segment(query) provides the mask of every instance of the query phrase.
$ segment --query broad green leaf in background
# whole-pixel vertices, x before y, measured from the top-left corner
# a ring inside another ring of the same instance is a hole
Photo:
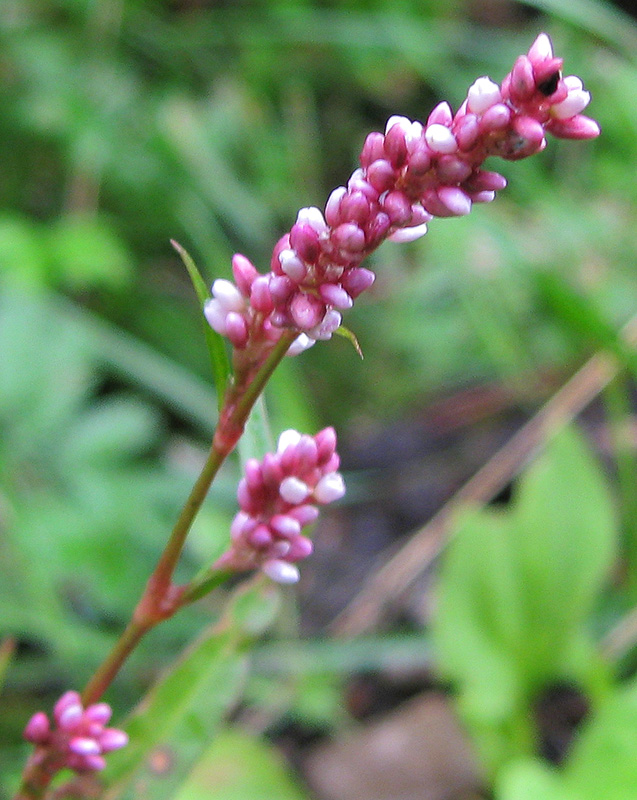
[[[499,777],[496,787],[496,800],[601,800],[634,800],[637,783],[637,682],[633,679],[629,685],[616,690],[602,702],[596,712],[584,724],[562,769],[557,771],[534,759],[518,759],[507,765]]]
[[[111,757],[103,778],[106,788],[103,800],[132,800],[147,790],[154,799],[171,798],[219,730],[225,715],[238,700],[246,673],[247,664],[246,645],[270,624],[278,604],[278,593],[274,586],[262,582],[255,587],[241,588],[223,619],[209,629],[157,683],[134,712],[125,728],[130,737],[129,745]]]
[[[306,800],[307,796],[294,781],[279,754],[261,739],[250,735],[236,728],[230,728],[220,733],[215,739],[175,796],[173,800],[274,800]]]
[[[503,511],[480,510],[463,514],[442,565],[439,583],[439,608],[433,625],[442,671],[456,682],[462,709],[476,736],[483,755],[493,768],[506,757],[531,753],[534,741],[532,704],[540,692],[555,682],[570,680],[595,693],[603,686],[604,674],[595,655],[586,625],[587,617],[609,571],[615,548],[615,521],[611,500],[600,469],[575,430],[562,430],[522,477],[510,509]]]

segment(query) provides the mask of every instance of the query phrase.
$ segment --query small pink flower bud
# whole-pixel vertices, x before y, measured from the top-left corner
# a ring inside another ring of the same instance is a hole
[[[274,305],[269,286],[270,280],[266,275],[257,277],[252,284],[250,292],[250,304],[256,311],[265,314],[269,314],[273,309]]]
[[[440,182],[444,184],[461,183],[471,175],[472,171],[472,166],[455,155],[441,155],[437,162],[436,169],[436,173]]]
[[[509,88],[511,99],[514,103],[522,103],[530,99],[534,93],[536,86],[533,65],[527,56],[519,56],[514,65],[511,75],[511,80]]]
[[[406,163],[407,157],[407,145],[405,135],[404,126],[395,122],[388,130],[385,136],[384,146],[384,150],[389,161],[394,168],[400,168]]]
[[[270,526],[274,532],[286,538],[290,538],[300,534],[302,526],[299,520],[289,514],[282,514],[273,516],[270,522]]]
[[[328,309],[320,323],[309,331],[310,335],[317,340],[329,340],[333,334],[339,327],[342,321],[342,315],[334,309]]]
[[[500,103],[489,108],[482,116],[479,121],[478,125],[480,132],[485,133],[505,129],[509,124],[511,120],[511,111],[509,107]]]
[[[225,328],[225,334],[235,348],[242,349],[247,345],[249,333],[247,324],[244,318],[241,314],[234,312],[230,312],[226,315]]]
[[[24,738],[28,741],[34,744],[44,744],[48,740],[50,733],[50,725],[48,717],[45,713],[40,711],[35,713],[28,722],[24,730]]]
[[[582,140],[596,138],[601,132],[599,124],[594,120],[584,115],[580,114],[567,120],[551,120],[546,126],[548,131],[557,138],[572,139],[578,139]]]
[[[323,476],[317,484],[314,490],[313,495],[317,502],[324,504],[332,502],[343,497],[345,493],[345,485],[342,476],[337,471]]]
[[[290,242],[291,246],[301,260],[310,263],[316,263],[321,251],[319,240],[319,235],[313,226],[306,224],[301,224],[297,222],[292,228],[290,232]]]
[[[370,184],[379,192],[383,192],[391,188],[395,184],[396,178],[396,173],[390,162],[384,159],[380,159],[371,163],[367,169],[367,178]]]
[[[293,584],[299,581],[300,575],[298,568],[294,565],[282,560],[272,559],[264,563],[262,567],[263,572],[274,581],[283,584]]]
[[[319,511],[317,507],[309,504],[305,504],[300,506],[297,506],[288,512],[288,516],[292,517],[298,521],[302,527],[304,527],[316,521],[319,515]]]
[[[581,80],[575,76],[568,76],[563,80],[568,89],[568,95],[563,101],[552,105],[550,113],[552,117],[562,120],[569,119],[583,111],[590,102],[590,93],[584,90]]]
[[[549,37],[546,33],[540,33],[535,40],[528,52],[528,58],[534,63],[536,63],[553,57],[553,50],[551,41]]]
[[[56,721],[59,728],[68,731],[73,731],[82,720],[83,710],[81,703],[77,701],[77,703],[65,705],[62,711],[56,714]]]
[[[478,138],[480,130],[478,118],[472,114],[466,114],[454,125],[454,132],[459,149],[464,152],[470,150],[475,144]]]
[[[389,240],[395,243],[407,243],[412,242],[420,238],[426,234],[428,229],[427,223],[420,223],[422,224],[398,229],[387,237]]]
[[[309,225],[318,235],[325,233],[329,230],[323,215],[319,208],[311,206],[300,209],[297,216],[297,224],[302,226]]]
[[[104,726],[109,721],[112,715],[111,707],[106,703],[97,703],[90,706],[84,711],[84,718]]]
[[[402,226],[409,222],[411,218],[411,202],[404,192],[397,190],[392,190],[384,197],[382,205],[383,209],[388,216],[392,224]]]
[[[347,194],[347,188],[341,185],[332,191],[326,203],[325,210],[325,219],[330,226],[334,227],[342,221],[340,213],[340,203]]]
[[[447,127],[451,125],[453,120],[453,114],[450,105],[445,101],[438,104],[429,115],[426,127],[437,124]]]
[[[365,234],[358,225],[352,222],[347,222],[339,225],[333,230],[331,238],[336,247],[355,253],[360,253],[365,247]]]
[[[124,747],[128,744],[129,738],[125,732],[118,729],[111,728],[107,728],[100,734],[99,743],[103,754],[104,753],[111,752]]]
[[[70,739],[68,746],[70,751],[78,755],[100,754],[101,750],[100,746],[97,741],[91,738],[77,736]]]
[[[367,135],[361,154],[360,162],[363,167],[366,167],[374,161],[384,157],[384,136],[379,132],[373,132]]]
[[[258,276],[258,272],[252,263],[244,256],[240,254],[235,254],[232,259],[232,268],[234,279],[241,294],[247,297],[250,293],[250,288],[253,282]]]
[[[314,296],[299,291],[293,298],[290,303],[289,311],[294,322],[297,327],[302,330],[311,330],[320,322],[323,317],[325,308],[324,303]]]
[[[306,483],[294,476],[290,476],[283,479],[280,485],[279,493],[282,498],[287,502],[295,505],[303,503],[310,493],[310,490]]]
[[[338,308],[345,310],[351,308],[353,304],[353,301],[350,295],[340,286],[333,284],[322,284],[319,290],[319,293],[322,299],[328,304],[333,305]]]
[[[299,257],[295,251],[290,249],[285,249],[280,253],[279,258],[282,270],[294,283],[301,283],[305,278],[307,274],[307,267]]]
[[[231,311],[240,312],[245,308],[245,302],[243,297],[239,290],[231,281],[224,279],[216,279],[212,286],[212,292],[214,297],[218,302],[222,309],[227,312]]]
[[[306,537],[300,535],[293,538],[290,543],[290,548],[286,555],[286,559],[291,562],[299,561],[306,558],[312,554],[314,548],[311,540]]]
[[[358,225],[364,224],[368,220],[370,212],[370,201],[362,191],[353,191],[345,194],[340,203],[340,211],[341,221],[346,222],[352,222]]]
[[[437,153],[448,154],[456,152],[458,148],[458,144],[451,130],[447,127],[441,124],[434,123],[428,126],[425,131],[425,136],[427,144],[431,150]]]
[[[489,108],[495,104],[500,102],[502,98],[499,86],[487,77],[481,77],[476,80],[469,90],[467,100],[467,110],[472,113],[477,114],[482,114]]]
[[[358,297],[361,293],[367,289],[374,283],[375,275],[372,271],[362,267],[359,267],[348,270],[343,276],[342,285],[349,295],[354,299]]]
[[[462,216],[471,212],[471,200],[467,194],[459,187],[451,186],[442,186],[437,191],[438,196],[441,201],[453,215]]]
[[[258,549],[265,549],[272,545],[273,537],[269,529],[265,525],[261,524],[262,525],[257,525],[253,531],[249,533],[248,538],[249,541],[252,546]]]

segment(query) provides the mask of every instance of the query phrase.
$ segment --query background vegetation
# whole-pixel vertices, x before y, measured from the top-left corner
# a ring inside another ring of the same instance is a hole
[[[479,206],[468,218],[434,221],[427,237],[409,246],[384,245],[372,260],[379,281],[346,320],[366,354],[363,364],[343,339],[284,364],[267,397],[274,427],[335,425],[354,443],[362,431],[389,426],[464,388],[487,384],[505,388],[515,409],[527,415],[600,346],[612,347],[634,375],[635,362],[614,336],[637,308],[635,208],[637,148],[637,25],[619,6],[597,0],[498,2],[419,0],[287,0],[232,2],[196,0],[5,0],[0,5],[0,506],[0,631],[18,642],[2,695],[0,771],[9,786],[24,757],[21,730],[28,716],[69,686],[81,686],[121,628],[196,472],[215,414],[199,308],[169,238],[189,248],[208,279],[229,275],[231,254],[242,251],[263,269],[278,236],[290,227],[300,206],[322,205],[330,190],[350,176],[365,135],[395,113],[423,119],[441,98],[458,107],[474,78],[485,73],[499,81],[542,29],[550,34],[570,73],[581,75],[593,97],[590,110],[604,132],[596,142],[551,142],[544,153],[525,162],[494,164],[511,182],[492,206]],[[614,490],[628,577],[592,622],[601,629],[635,602],[637,513],[630,399],[623,382],[608,400],[611,418],[627,430],[616,452],[619,480]],[[161,627],[135,657],[109,698],[119,711],[130,707],[164,663],[216,612],[214,599]],[[235,466],[229,466],[197,525],[187,555],[191,569],[221,551],[234,505]],[[312,696],[302,675],[281,694],[298,715],[338,725],[338,676],[354,667],[340,659]],[[357,502],[370,491],[364,474],[353,478]],[[289,609],[282,630],[288,636],[296,624]],[[257,702],[264,692],[257,680],[251,690]]]

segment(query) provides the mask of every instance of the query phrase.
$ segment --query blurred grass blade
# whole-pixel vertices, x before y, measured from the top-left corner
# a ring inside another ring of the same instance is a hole
[[[222,406],[225,390],[231,370],[224,338],[204,322],[205,335],[211,362],[213,376],[217,393],[219,410]],[[171,240],[172,245],[181,258],[187,270],[196,294],[202,308],[210,296],[209,290],[194,261],[187,251],[175,240]]]
[[[0,692],[4,684],[4,680],[12,659],[16,647],[16,643],[14,639],[10,637],[6,637],[0,644]]]
[[[630,348],[619,333],[602,315],[595,306],[591,298],[585,298],[572,289],[564,280],[548,272],[538,272],[535,277],[536,284],[543,298],[563,323],[565,328],[579,341],[583,338],[587,339],[593,347],[606,349],[613,353],[632,374],[637,378],[637,352]]]
[[[272,585],[261,582],[248,588],[241,587],[234,597],[224,618],[205,632],[151,690],[134,712],[125,728],[130,738],[129,746],[109,756],[109,764],[102,776],[105,784],[104,800],[131,800],[144,796],[159,800],[173,798],[176,790],[193,768],[221,726],[225,716],[239,699],[247,669],[247,644],[270,624],[278,605],[278,593]]]
[[[524,0],[525,4],[569,22],[575,26],[605,40],[619,49],[634,62],[637,48],[637,28],[632,17],[611,3],[594,0],[570,0],[566,3],[561,0]]]

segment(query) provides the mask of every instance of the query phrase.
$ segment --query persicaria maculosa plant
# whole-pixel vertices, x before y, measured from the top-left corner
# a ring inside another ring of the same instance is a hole
[[[341,325],[342,315],[373,282],[375,276],[361,262],[384,241],[409,242],[425,234],[431,218],[467,215],[474,204],[490,202],[507,181],[498,173],[482,169],[488,155],[516,161],[544,150],[547,133],[565,139],[590,139],[599,135],[599,124],[581,113],[591,100],[579,77],[562,75],[562,59],[554,56],[549,36],[540,33],[526,55],[520,55],[500,86],[486,77],[477,78],[455,115],[447,102],[440,103],[423,123],[398,116],[390,117],[384,133],[369,133],[360,156],[360,164],[346,184],[332,191],[323,211],[313,207],[301,209],[291,230],[274,246],[269,272],[261,274],[245,256],[236,254],[232,263],[234,282],[218,278],[203,311],[211,327],[232,345],[232,376],[224,397],[209,455],[126,630],[81,694],[66,692],[54,707],[54,727],[42,711],[34,715],[25,729],[25,737],[36,746],[25,768],[17,800],[44,797],[53,777],[65,767],[79,774],[102,770],[106,752],[126,745],[126,734],[104,726],[111,714],[107,704],[98,702],[125,660],[145,633],[237,572],[260,570],[277,582],[292,583],[299,579],[297,563],[312,553],[312,541],[301,531],[318,517],[318,506],[340,499],[344,493],[334,430],[329,427],[312,437],[292,430],[281,435],[276,453],[248,460],[238,490],[239,510],[231,526],[229,549],[202,575],[181,586],[172,577],[190,527],[220,467],[240,439],[252,407],[282,357],[302,352],[319,340],[328,340]]]

